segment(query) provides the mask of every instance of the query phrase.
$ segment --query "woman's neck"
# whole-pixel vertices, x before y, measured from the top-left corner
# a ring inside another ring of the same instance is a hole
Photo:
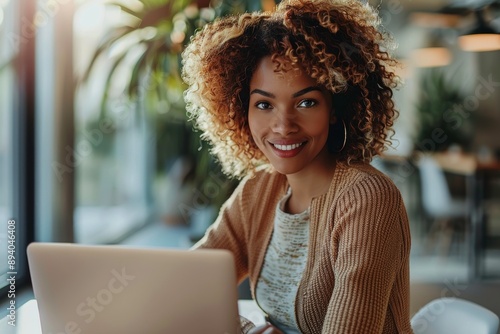
[[[330,186],[335,170],[336,163],[334,160],[333,163],[321,170],[317,170],[313,173],[306,173],[302,174],[300,173],[287,175],[287,179],[291,189],[291,195],[285,206],[285,211],[294,214],[302,212],[308,208],[312,199],[326,193]]]

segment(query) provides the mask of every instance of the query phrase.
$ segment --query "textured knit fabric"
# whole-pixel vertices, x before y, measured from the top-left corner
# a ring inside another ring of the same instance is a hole
[[[273,234],[265,256],[262,270],[256,288],[256,301],[263,311],[267,313],[272,320],[287,327],[297,329],[294,308],[298,285],[306,264],[309,223],[310,216],[308,210],[298,214],[288,214],[283,211],[284,205],[290,196],[290,192],[280,202],[276,209]]]
[[[311,200],[310,209],[309,245],[307,263],[299,286],[295,309],[299,328],[302,333],[342,334],[411,333],[409,310],[409,268],[410,234],[406,211],[400,193],[391,180],[368,164],[346,164],[338,162],[328,192]],[[228,249],[234,254],[239,282],[249,276],[251,289],[255,297],[255,289],[272,233],[276,205],[285,194],[288,184],[285,175],[261,171],[255,177],[244,179],[222,208],[218,218],[195,247],[218,248]]]

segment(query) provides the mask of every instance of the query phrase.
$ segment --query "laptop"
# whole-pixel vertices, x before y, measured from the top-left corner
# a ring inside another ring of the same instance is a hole
[[[161,334],[230,334],[239,333],[239,324],[236,273],[232,254],[224,250],[199,250],[193,251],[173,249],[133,248],[122,246],[106,246],[59,243],[30,243],[27,252],[35,299],[37,300],[43,334]]]

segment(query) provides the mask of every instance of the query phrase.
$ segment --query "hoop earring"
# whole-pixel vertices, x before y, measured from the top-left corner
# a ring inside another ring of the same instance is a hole
[[[340,153],[345,147],[347,139],[347,128],[345,123],[344,120],[340,120],[342,121],[343,129],[343,136],[342,143],[343,144],[339,145],[339,138],[334,135],[338,132],[336,128],[339,124],[339,121],[334,124],[330,125],[330,127],[327,141],[328,145],[328,147],[331,153]]]
[[[346,144],[347,136],[347,130],[346,125],[343,119],[342,118],[342,122],[344,131],[343,142],[341,148],[337,151],[340,153],[344,148]]]

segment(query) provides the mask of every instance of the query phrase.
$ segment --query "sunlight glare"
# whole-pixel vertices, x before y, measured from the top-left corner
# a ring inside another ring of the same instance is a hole
[[[77,34],[83,34],[94,31],[96,29],[100,28],[100,27],[104,21],[106,12],[106,6],[101,2],[93,1],[89,1],[89,2],[81,4],[77,10],[74,17],[74,29]]]

